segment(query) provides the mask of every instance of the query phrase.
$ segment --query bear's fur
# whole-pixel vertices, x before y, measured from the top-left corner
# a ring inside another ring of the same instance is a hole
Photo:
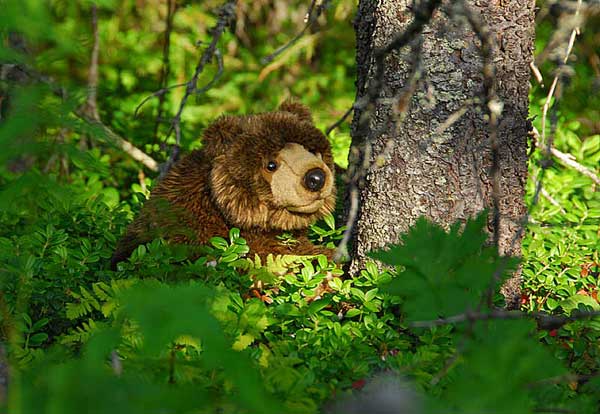
[[[126,259],[138,245],[160,236],[173,243],[197,245],[205,244],[214,236],[227,237],[230,227],[239,228],[250,249],[250,255],[287,254],[307,255],[324,254],[331,258],[332,250],[312,245],[306,234],[307,227],[333,210],[335,206],[334,164],[330,146],[325,136],[314,126],[309,109],[296,101],[286,101],[274,112],[245,116],[222,116],[207,128],[203,135],[203,148],[193,152],[178,162],[158,184],[136,219],[128,228],[126,234],[120,241],[111,261],[112,269],[119,262]],[[281,244],[277,237],[283,232],[290,232],[298,242],[290,246]]]

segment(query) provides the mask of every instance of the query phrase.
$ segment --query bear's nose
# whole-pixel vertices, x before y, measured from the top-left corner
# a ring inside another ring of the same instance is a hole
[[[325,171],[320,168],[315,168],[310,170],[305,174],[304,179],[304,186],[310,191],[315,192],[319,191],[324,187],[325,181]]]

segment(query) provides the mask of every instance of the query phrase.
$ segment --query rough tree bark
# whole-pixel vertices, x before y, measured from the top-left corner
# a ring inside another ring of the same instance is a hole
[[[353,234],[351,271],[361,267],[369,251],[398,241],[401,234],[421,216],[446,225],[475,215],[483,209],[492,207],[491,155],[488,123],[481,102],[484,96],[480,42],[472,29],[464,19],[450,17],[451,6],[449,2],[433,14],[432,20],[423,31],[420,57],[422,74],[408,106],[404,122],[397,126],[398,96],[410,78],[412,55],[409,47],[392,53],[385,59],[384,84],[367,129],[359,131],[360,110],[356,111],[353,123],[353,144],[360,148],[367,138],[372,142],[374,157],[383,152],[387,143],[393,143],[384,166],[371,168],[365,177],[360,189],[360,208]],[[534,35],[534,0],[467,0],[467,4],[489,27],[492,39],[497,46],[493,52],[497,93],[504,106],[498,126],[500,181],[500,222],[499,249],[501,254],[520,255],[520,222],[526,211],[524,196],[527,172],[528,94]],[[389,43],[392,37],[407,27],[412,18],[412,0],[361,0],[355,23],[357,37],[357,106],[366,94],[366,89],[375,69],[373,50]],[[518,275],[503,287],[506,299],[514,300],[519,288]]]

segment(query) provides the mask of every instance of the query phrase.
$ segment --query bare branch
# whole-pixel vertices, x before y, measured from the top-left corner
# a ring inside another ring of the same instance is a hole
[[[159,83],[161,90],[165,90],[165,93],[161,93],[158,97],[157,120],[154,129],[154,141],[157,142],[158,138],[158,132],[164,109],[164,105],[166,98],[166,91],[170,90],[166,88],[170,72],[170,39],[173,28],[173,22],[176,9],[176,0],[167,0],[167,12],[165,20],[165,28],[163,44],[162,66],[161,69]],[[138,106],[135,112],[137,115]]]
[[[344,123],[347,118],[354,110],[354,105],[353,105],[343,114],[341,118],[337,120],[334,124],[330,125],[326,130],[325,133],[328,137],[333,130],[337,128],[343,123]]]
[[[171,124],[167,137],[175,130],[176,142],[167,161],[161,168],[161,177],[165,175],[176,161],[179,154],[181,138],[181,116],[190,95],[196,92],[197,88],[198,79],[204,68],[217,54],[217,45],[223,33],[235,17],[235,12],[236,0],[229,0],[220,8],[218,13],[219,17],[215,26],[211,31],[212,39],[210,43],[202,54],[191,79],[186,83],[186,90],[182,98],[177,112],[173,118]],[[217,63],[220,59],[217,55]]]
[[[110,141],[137,161],[141,163],[152,171],[157,172],[159,171],[159,166],[158,162],[138,148],[120,136],[107,126],[103,124],[100,120],[96,120],[92,119],[80,111],[76,111],[75,115],[92,125],[100,128],[103,133]]]
[[[548,192],[545,188],[542,188],[541,191],[542,196],[546,199],[553,205],[559,208],[560,208],[561,213],[565,214],[566,212],[559,202],[554,199]]]
[[[546,137],[546,124],[547,114],[553,97],[557,88],[557,86],[560,87],[559,82],[560,78],[567,74],[559,67],[553,80],[542,109],[541,130],[541,137],[542,143],[545,143]],[[575,39],[578,34],[580,29],[579,24],[580,22],[578,18],[582,4],[582,0],[578,0],[574,17],[576,22],[574,27],[571,32],[565,54],[562,60],[562,66],[567,64],[572,51]]]
[[[331,0],[322,0],[321,4],[317,4],[318,0],[312,0],[305,18],[305,25],[299,33],[287,43],[281,46],[269,55],[262,58],[260,62],[264,65],[272,62],[275,58],[298,42],[304,35],[307,31],[317,20],[326,8],[328,7]]]
[[[424,27],[431,19],[434,12],[441,4],[441,0],[422,1],[419,7],[415,9],[414,18],[405,30],[395,36],[386,46],[376,49],[373,53],[375,64],[375,74],[368,83],[365,96],[354,105],[355,117],[358,116],[357,136],[361,137],[363,141],[362,151],[354,145],[349,154],[353,158],[349,164],[347,174],[349,178],[348,190],[351,208],[347,217],[344,235],[335,252],[334,261],[339,261],[348,250],[348,244],[354,228],[360,207],[358,188],[370,168],[372,150],[370,136],[379,134],[383,131],[375,131],[369,135],[368,130],[371,117],[375,109],[375,105],[381,94],[384,83],[385,58],[390,53],[407,45],[421,33]],[[399,101],[400,107],[403,99],[411,99],[403,95]]]
[[[600,185],[600,177],[591,169],[581,164],[576,161],[573,155],[564,153],[560,151],[555,148],[549,148],[549,153],[556,158],[564,165],[571,168],[593,180],[597,185]],[[548,148],[542,146],[540,139],[540,135],[538,130],[534,127],[532,129],[532,133],[536,139],[536,147],[543,151],[547,154]]]
[[[206,85],[201,88],[196,90],[195,94],[200,95],[204,93],[213,87],[218,81],[222,76],[224,72],[224,67],[222,54],[218,48],[215,48],[214,53],[214,57],[217,63],[217,71],[213,77]]]
[[[409,323],[409,327],[422,328],[431,328],[431,327],[468,322],[494,320],[525,319],[532,319],[536,320],[540,329],[548,330],[557,329],[568,323],[580,320],[583,320],[600,316],[600,311],[583,312],[575,311],[569,316],[552,315],[540,312],[531,313],[527,313],[519,311],[511,311],[496,309],[488,312],[468,311],[464,313],[444,318],[426,321],[418,321]]]
[[[544,84],[543,77],[539,69],[536,65],[534,61],[531,61],[530,64],[530,68],[536,79],[542,88],[544,87]]]
[[[445,121],[438,126],[434,132],[433,136],[437,136],[441,135],[446,131],[453,125],[468,111],[470,107],[476,101],[473,99],[467,99],[462,106],[447,117]]]
[[[117,376],[121,376],[123,369],[122,362],[117,352],[113,350],[111,353],[111,367],[113,371],[113,373]]]
[[[187,86],[187,82],[182,83],[169,86],[168,86],[159,90],[144,98],[136,107],[134,111],[134,117],[137,117],[139,111],[144,104],[154,97],[159,97],[165,94],[169,91],[176,88]],[[158,122],[161,122],[162,117],[157,117]]]
[[[88,117],[94,120],[98,121],[100,118],[98,111],[97,98],[97,93],[99,73],[98,63],[99,51],[98,13],[96,3],[92,3],[91,8],[91,14],[93,43],[88,74],[87,98],[82,110],[86,115]]]

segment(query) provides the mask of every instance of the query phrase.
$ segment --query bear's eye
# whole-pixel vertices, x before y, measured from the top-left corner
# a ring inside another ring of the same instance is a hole
[[[266,167],[267,170],[271,172],[275,171],[277,168],[277,163],[274,161],[269,161]]]

